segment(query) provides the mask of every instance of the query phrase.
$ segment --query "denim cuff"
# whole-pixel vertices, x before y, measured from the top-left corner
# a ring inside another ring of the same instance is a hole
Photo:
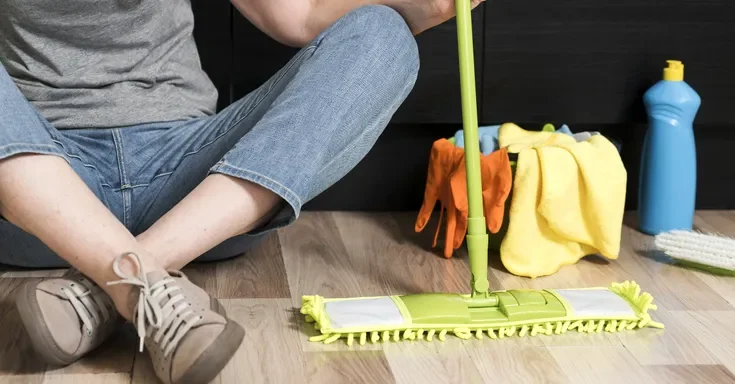
[[[300,213],[302,205],[301,200],[295,193],[285,186],[266,176],[254,171],[236,167],[224,161],[220,161],[210,169],[210,173],[218,173],[244,180],[246,180],[261,186],[271,191],[283,199],[286,204],[281,204],[281,208],[278,211],[268,222],[249,232],[248,235],[257,236],[289,225],[297,219]]]

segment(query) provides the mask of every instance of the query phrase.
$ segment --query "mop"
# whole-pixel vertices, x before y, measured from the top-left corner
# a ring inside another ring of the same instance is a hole
[[[309,339],[313,342],[331,343],[344,338],[348,345],[407,340],[445,340],[448,334],[462,339],[483,338],[497,339],[514,336],[558,335],[570,331],[588,333],[629,331],[646,327],[663,328],[663,324],[652,320],[649,311],[656,309],[651,295],[642,291],[635,282],[612,283],[609,287],[574,289],[548,289],[540,290],[518,289],[489,291],[488,272],[488,237],[483,209],[476,100],[470,0],[456,0],[462,112],[465,148],[468,201],[468,230],[466,237],[471,274],[470,293],[426,293],[355,298],[325,298],[317,295],[303,296],[301,312],[307,323],[313,323],[320,334]]]

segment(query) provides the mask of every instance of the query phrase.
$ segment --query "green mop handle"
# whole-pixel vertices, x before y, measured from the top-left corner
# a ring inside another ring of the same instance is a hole
[[[489,286],[487,277],[488,259],[488,235],[486,231],[486,222],[483,211],[482,188],[480,166],[480,151],[478,133],[478,123],[474,66],[473,37],[470,0],[455,0],[459,56],[459,63],[462,109],[465,157],[467,180],[468,202],[468,231],[466,239],[472,276],[471,287],[473,296],[487,297]]]

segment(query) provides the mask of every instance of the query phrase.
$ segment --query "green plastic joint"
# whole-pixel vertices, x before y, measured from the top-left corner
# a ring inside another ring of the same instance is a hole
[[[487,296],[489,288],[489,283],[487,277],[487,270],[488,264],[487,260],[488,254],[489,238],[487,233],[474,234],[468,233],[466,237],[467,247],[470,260],[470,265],[472,277],[471,287],[472,289],[472,296]],[[483,230],[484,228],[484,219],[483,222]]]

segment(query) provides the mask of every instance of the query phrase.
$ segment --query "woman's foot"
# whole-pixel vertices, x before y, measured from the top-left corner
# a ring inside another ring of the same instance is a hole
[[[165,383],[207,383],[214,379],[229,361],[238,349],[244,337],[244,330],[239,324],[227,318],[221,305],[200,288],[193,284],[180,272],[153,271],[148,273],[140,266],[140,261],[136,254],[126,254],[117,258],[113,264],[113,270],[122,279],[107,284],[112,285],[124,284],[132,286],[130,309],[133,315],[132,320],[140,338],[140,349],[147,348],[158,378]],[[136,272],[132,274],[123,273],[118,265],[125,260],[133,262],[136,266]]]
[[[207,383],[216,377],[236,352],[244,337],[244,329],[227,317],[224,307],[214,298],[188,280],[183,273],[176,271],[155,271],[146,273],[135,254],[126,254],[114,259],[113,271],[121,280],[110,282],[109,285],[130,286],[130,294],[126,304],[118,303],[117,307],[125,305],[140,338],[140,349],[147,348],[158,378],[165,383]],[[107,293],[73,268],[63,277],[29,283],[21,287],[16,295],[16,306],[35,350],[49,365],[64,366],[73,363],[104,343],[124,321]]]
[[[66,366],[76,361],[106,341],[123,321],[109,296],[98,286],[75,269],[71,269],[63,277],[48,279],[38,282],[30,282],[21,286],[16,293],[16,306],[36,353],[41,356],[47,364],[55,366]]]

